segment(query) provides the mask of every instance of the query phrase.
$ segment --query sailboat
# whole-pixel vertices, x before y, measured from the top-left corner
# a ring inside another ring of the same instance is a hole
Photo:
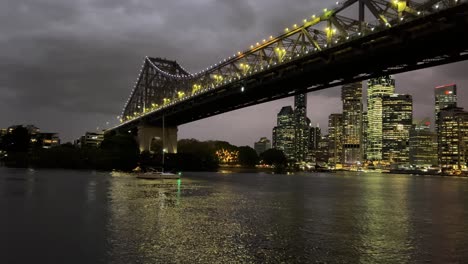
[[[164,148],[165,136],[165,121],[164,116],[163,114],[162,121],[162,144],[163,148],[162,155],[162,164],[161,171],[154,171],[150,172],[140,173],[137,176],[137,178],[142,179],[178,179],[180,178],[180,174],[176,174],[169,172],[164,172],[164,168],[165,156],[166,149]]]

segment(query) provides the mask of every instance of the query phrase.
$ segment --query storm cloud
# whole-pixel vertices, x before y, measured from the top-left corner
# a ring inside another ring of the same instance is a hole
[[[286,26],[298,23],[318,10],[330,6],[325,1],[237,0],[180,0],[168,1],[134,0],[8,0],[0,2],[0,128],[15,124],[34,124],[44,131],[58,132],[65,141],[73,140],[87,131],[92,131],[116,124],[116,116],[120,114],[145,56],[161,57],[176,60],[192,72],[198,71],[270,35],[276,35]],[[261,136],[271,137],[271,129],[275,125],[277,113],[283,105],[293,104],[293,100],[289,98],[228,113],[181,126],[178,131],[181,138],[216,139],[226,140],[239,145],[250,145]],[[433,87],[442,84],[456,82],[459,86],[460,106],[467,107],[468,91],[464,90],[468,87],[467,63],[465,62],[397,75],[397,92],[413,94],[416,117],[433,116]],[[308,114],[314,124],[326,127],[329,113],[341,111],[339,87],[309,94]]]

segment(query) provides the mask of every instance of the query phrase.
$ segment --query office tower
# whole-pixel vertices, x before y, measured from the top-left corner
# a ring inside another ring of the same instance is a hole
[[[294,112],[291,106],[285,106],[280,111],[277,116],[277,126],[273,130],[273,147],[284,152],[285,156],[290,160],[295,160],[294,137],[295,137]]]
[[[362,116],[362,135],[361,146],[362,160],[365,161],[367,160],[367,151],[368,133],[368,117],[367,112],[364,112]]]
[[[462,108],[451,106],[441,109],[438,115],[438,133],[437,137],[438,143],[438,156],[440,165],[442,168],[457,169],[466,169],[466,165],[468,154],[468,113]]]
[[[328,141],[329,139],[329,163],[333,165],[342,164],[342,142],[343,114],[331,114],[329,117],[329,125],[328,129],[329,135]]]
[[[437,155],[437,140],[436,133],[430,130],[430,122],[428,117],[427,119],[420,121],[415,121],[410,132],[410,164],[415,165],[419,167],[427,167],[438,164]]]
[[[371,79],[368,82],[367,118],[368,122],[367,137],[367,160],[382,160],[382,98],[385,95],[393,95],[395,88],[395,81],[389,76],[382,76],[382,77]]]
[[[360,82],[344,85],[342,88],[343,117],[343,140],[342,144],[343,150],[343,155],[342,159],[343,163],[350,165],[355,164],[360,162],[362,158],[361,152],[362,132],[362,83]]]
[[[271,149],[271,141],[265,137],[261,137],[259,141],[254,143],[254,148],[258,155],[259,155],[268,150]]]
[[[402,164],[409,165],[409,144],[410,132],[412,125],[413,115],[412,117],[413,104],[411,95],[405,95],[396,94],[392,95],[384,95],[382,98],[382,110],[383,114],[382,119],[382,160],[383,160],[392,164]]]
[[[299,94],[294,97],[294,103],[295,107],[294,112],[294,122],[295,128],[294,139],[294,149],[295,153],[294,155],[297,162],[301,162],[306,161],[308,152],[309,140],[309,131],[310,121],[307,117],[307,94]]]
[[[319,144],[321,137],[321,130],[319,126],[317,124],[317,127],[312,127],[312,125],[309,129],[309,148],[310,150],[314,150],[318,149]]]
[[[435,130],[437,133],[438,119],[438,114],[440,110],[448,107],[456,107],[457,105],[457,88],[455,84],[448,84],[450,85],[445,85],[436,87],[435,90]]]
[[[315,157],[316,163],[328,163],[329,159],[329,135],[324,135],[326,136],[321,136],[321,137],[318,144],[318,148],[319,149],[315,150]]]

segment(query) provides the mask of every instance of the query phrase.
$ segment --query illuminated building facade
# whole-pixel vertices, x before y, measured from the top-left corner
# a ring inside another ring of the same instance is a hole
[[[258,155],[259,155],[268,150],[271,149],[271,141],[265,137],[261,137],[259,141],[254,143],[254,148]]]
[[[294,157],[297,162],[302,162],[307,160],[308,153],[309,149],[309,133],[310,121],[307,117],[307,94],[299,94],[294,97],[294,103],[295,107],[294,112],[294,124],[295,128],[294,143],[294,150],[295,152]]]
[[[320,138],[318,145],[318,149],[316,150],[315,151],[315,159],[317,163],[328,163],[329,157],[329,137],[330,136],[326,135]]]
[[[392,95],[386,95],[382,97],[382,110],[383,114],[382,119],[382,160],[390,163],[391,164],[409,164],[409,149],[410,131],[412,127],[413,114],[412,116],[413,108],[412,95],[407,95],[396,94]]]
[[[368,82],[367,119],[368,121],[366,155],[367,153],[367,160],[382,160],[382,118],[383,114],[382,109],[382,97],[386,95],[393,95],[395,88],[395,80],[390,76],[385,76],[377,78],[371,79]]]
[[[287,159],[292,160],[296,159],[295,158],[294,137],[295,137],[294,112],[291,106],[285,106],[280,111],[277,116],[277,126],[273,130],[273,147],[279,150],[283,151]]]
[[[368,130],[368,117],[367,112],[364,112],[362,115],[362,134],[361,147],[362,159],[363,161],[367,160],[367,154]]]
[[[412,128],[410,132],[410,164],[415,165],[420,167],[436,165],[438,164],[437,155],[437,140],[436,133],[430,130],[430,123],[428,119],[422,121],[414,122]]]
[[[104,133],[102,132],[86,132],[85,135],[80,138],[76,144],[77,145],[80,147],[99,147],[104,140]]]
[[[342,144],[343,152],[342,150],[343,155],[342,159],[343,163],[349,165],[361,162],[362,156],[361,151],[362,143],[362,114],[363,110],[362,101],[362,82],[358,82],[345,85],[343,85],[342,90],[343,116],[342,115],[343,129],[343,140]]]
[[[60,140],[59,137],[57,133],[37,133],[32,135],[31,136],[31,143],[36,147],[46,148],[46,149],[61,145],[60,144]]]
[[[332,165],[342,164],[342,142],[343,136],[342,132],[343,124],[343,114],[331,114],[329,117],[329,125],[328,129],[329,135],[328,139],[329,157],[329,163]]]
[[[445,85],[436,87],[435,90],[435,130],[437,133],[438,129],[438,114],[440,110],[448,107],[456,107],[457,105],[457,88],[456,84],[448,84],[450,85]]]
[[[468,154],[468,112],[464,111],[463,108],[455,107],[446,107],[448,108],[441,109],[438,115],[438,133],[437,137],[438,143],[438,155],[440,166],[446,168],[465,170]]]

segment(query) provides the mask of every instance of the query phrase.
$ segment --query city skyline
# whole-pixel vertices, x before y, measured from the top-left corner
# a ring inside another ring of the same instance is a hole
[[[135,72],[145,55],[160,56],[175,59],[191,71],[196,71],[237,50],[242,50],[267,35],[277,34],[280,29],[298,22],[296,18],[306,16],[331,4],[324,1],[305,5],[299,0],[297,6],[279,1],[258,1],[251,3],[240,1],[224,3],[218,2],[194,3],[187,0],[186,7],[193,11],[188,15],[170,17],[166,14],[177,14],[181,11],[171,3],[162,3],[157,6],[150,2],[130,3],[66,3],[50,0],[47,5],[6,1],[7,8],[0,8],[2,25],[16,25],[4,28],[0,43],[3,61],[0,82],[0,128],[16,124],[34,124],[46,130],[59,132],[64,142],[76,139],[87,131],[92,131],[116,123],[116,117],[120,112],[130,91]],[[216,139],[225,140],[237,145],[252,145],[259,137],[269,136],[276,120],[276,114],[283,105],[292,105],[292,97],[224,114],[179,127],[179,138]],[[433,117],[433,87],[456,82],[459,89],[459,106],[466,108],[468,96],[464,91],[468,81],[463,69],[468,66],[467,61],[449,65],[396,75],[398,93],[413,94],[415,118]],[[314,125],[318,123],[322,129],[327,128],[328,114],[341,111],[340,86],[308,94],[308,115]],[[168,26],[182,26],[189,19],[190,27],[185,30],[166,30]],[[63,14],[59,16],[40,16],[41,13]],[[239,21],[238,16],[245,18]],[[208,11],[216,9],[215,13]],[[287,8],[288,12],[281,12]],[[242,122],[243,126],[236,125]]]

